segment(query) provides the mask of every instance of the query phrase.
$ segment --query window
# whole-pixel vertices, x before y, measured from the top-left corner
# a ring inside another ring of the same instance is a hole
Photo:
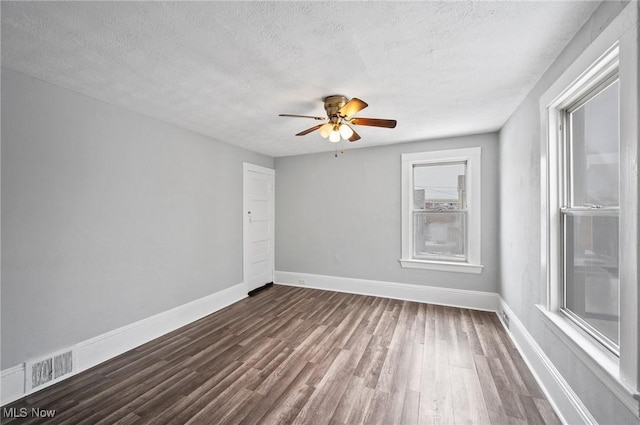
[[[617,75],[613,75],[575,102],[562,109],[562,126],[565,157],[561,165],[565,189],[560,209],[562,256],[563,270],[561,282],[561,312],[614,354],[619,354],[619,200],[620,166],[619,109],[619,83]]]
[[[639,407],[637,395],[640,372],[638,365],[639,332],[638,311],[638,236],[639,228],[637,159],[638,155],[638,35],[637,18],[630,20],[626,13],[636,14],[637,10],[629,7],[592,43],[542,96],[540,100],[543,134],[541,141],[542,265],[542,304],[537,306],[550,330],[600,379],[626,407],[638,417]]]
[[[482,269],[480,262],[480,161],[481,149],[474,148],[407,154],[402,155],[402,231],[403,239],[401,265],[406,268],[415,268],[472,273],[480,273]]]

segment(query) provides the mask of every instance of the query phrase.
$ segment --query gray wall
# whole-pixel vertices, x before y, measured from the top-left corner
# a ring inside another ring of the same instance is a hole
[[[6,69],[2,69],[2,245],[1,332],[3,369],[164,311],[242,282],[242,162],[246,161],[272,168],[274,160],[69,91]]]
[[[541,274],[541,230],[540,135],[541,119],[539,109],[539,100],[542,95],[605,27],[616,17],[626,4],[621,2],[604,2],[597,10],[525,99],[500,132],[500,160],[501,234],[500,238],[501,252],[501,295],[597,420],[604,424],[638,424],[631,414],[613,395],[543,323],[535,305],[541,302],[542,287]]]
[[[350,149],[336,159],[332,152],[290,157],[276,158],[276,270],[365,279],[462,289],[497,292],[499,275],[498,264],[498,138],[495,133],[368,148]],[[401,255],[401,154],[406,153],[459,148],[480,146],[482,150],[482,262],[485,267],[481,275],[409,269],[402,269],[398,261]],[[357,143],[366,144],[365,138]]]

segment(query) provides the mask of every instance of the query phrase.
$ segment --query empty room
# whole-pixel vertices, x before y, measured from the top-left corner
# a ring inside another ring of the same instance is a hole
[[[1,1],[1,141],[0,424],[230,424],[365,425],[640,424],[638,143],[640,138],[639,5],[637,1],[535,1],[297,2],[241,1],[167,2]]]

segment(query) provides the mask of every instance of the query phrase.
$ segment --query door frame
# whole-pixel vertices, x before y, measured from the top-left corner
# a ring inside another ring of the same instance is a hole
[[[247,176],[249,172],[255,172],[270,175],[272,180],[272,189],[270,195],[270,201],[272,206],[269,217],[271,238],[271,259],[272,283],[274,279],[275,269],[275,170],[247,162],[243,162],[243,198],[242,211],[243,233],[243,282],[248,292],[249,286],[247,281],[248,271],[249,228],[248,201],[248,181]]]

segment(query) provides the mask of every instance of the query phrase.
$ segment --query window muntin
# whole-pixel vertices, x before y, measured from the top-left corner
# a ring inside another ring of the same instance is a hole
[[[619,101],[619,83],[615,77],[609,77],[605,82],[578,101],[565,109],[565,148],[564,177],[566,190],[560,210],[563,272],[561,286],[561,298],[560,309],[566,316],[615,354],[619,354],[620,313],[619,306],[619,202],[620,172]]]
[[[423,260],[468,261],[467,248],[467,214],[464,184],[466,177],[466,161],[448,163],[418,164],[413,166],[413,259]]]

